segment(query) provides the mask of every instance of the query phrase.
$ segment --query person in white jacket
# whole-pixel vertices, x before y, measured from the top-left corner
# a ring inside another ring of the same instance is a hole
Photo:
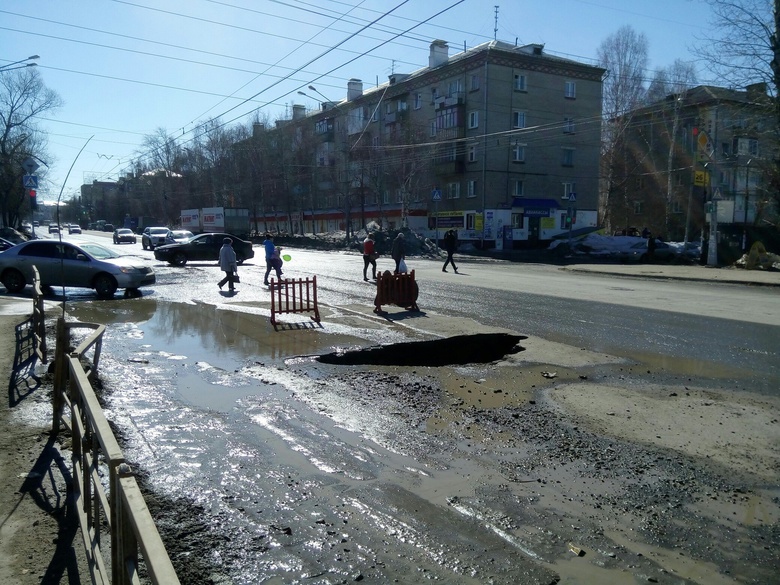
[[[234,275],[237,271],[237,260],[235,252],[232,246],[232,239],[226,237],[223,241],[223,245],[220,250],[219,261],[220,269],[225,272],[225,276],[218,284],[220,290],[227,283],[229,283],[229,291],[234,292]]]

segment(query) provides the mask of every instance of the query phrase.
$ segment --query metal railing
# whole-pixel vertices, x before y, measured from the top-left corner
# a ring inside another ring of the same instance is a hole
[[[67,323],[60,317],[57,322],[52,433],[58,433],[61,423],[68,427],[72,434],[73,491],[92,581],[97,584],[129,585],[138,583],[139,549],[152,584],[177,585],[179,581],[138,485],[113,434],[92,387],[92,383],[97,375],[105,325],[75,322]],[[94,330],[73,350],[68,352],[71,330],[85,328]],[[104,521],[110,536],[109,552],[101,543],[101,533]],[[69,419],[64,416],[65,405],[70,411]],[[91,360],[87,354],[93,349]]]

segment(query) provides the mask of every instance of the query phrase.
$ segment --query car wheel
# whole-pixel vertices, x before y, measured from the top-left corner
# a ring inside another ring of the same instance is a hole
[[[97,293],[100,298],[109,298],[113,296],[117,289],[118,285],[114,277],[108,274],[102,274],[97,276],[94,282],[94,287]]]
[[[647,263],[648,259],[648,258],[647,254],[642,254],[639,259],[640,263]]]
[[[242,265],[245,259],[244,258],[244,257],[239,254],[237,254],[236,258],[237,264]]]
[[[18,293],[26,286],[26,282],[22,273],[15,269],[7,269],[2,276],[2,282],[9,293]]]
[[[187,255],[183,252],[178,252],[174,255],[171,264],[178,266],[184,266],[187,262]]]

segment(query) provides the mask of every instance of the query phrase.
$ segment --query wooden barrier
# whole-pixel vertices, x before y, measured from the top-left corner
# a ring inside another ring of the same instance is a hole
[[[316,276],[304,279],[285,279],[278,281],[272,278],[270,282],[271,300],[271,323],[276,327],[277,323],[276,316],[280,314],[305,313],[310,312],[315,313],[310,317],[319,324],[320,318],[317,301],[317,293]]]
[[[419,289],[415,279],[415,270],[408,273],[394,274],[388,271],[378,274],[376,283],[377,290],[374,302],[375,306],[374,313],[382,312],[381,305],[388,304],[394,304],[410,310],[419,311],[416,301],[419,293]]]
[[[129,585],[138,583],[139,548],[152,584],[176,585],[180,583],[138,486],[105,417],[91,384],[97,371],[105,325],[88,323],[67,323],[60,317],[57,324],[57,345],[55,361],[54,416],[53,432],[57,432],[61,422],[70,428],[72,435],[73,490],[92,581],[96,584]],[[69,353],[70,331],[77,328],[87,328],[95,330],[75,350]],[[107,527],[110,534],[110,556],[101,545],[101,531]],[[94,347],[91,363],[84,368],[81,362],[89,360],[85,352]],[[70,408],[70,421],[63,417],[64,405]],[[102,478],[107,474],[109,492],[104,488]],[[106,568],[107,559],[110,564],[110,575]]]

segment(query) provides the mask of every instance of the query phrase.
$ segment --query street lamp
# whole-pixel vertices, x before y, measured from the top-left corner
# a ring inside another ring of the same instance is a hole
[[[753,159],[749,159],[746,163],[746,182],[745,186],[744,209],[743,234],[743,252],[747,252],[747,230],[748,214],[749,192],[749,167]]]
[[[0,67],[0,71],[5,71],[22,68],[26,67],[37,66],[37,63],[27,63],[24,62],[33,60],[41,58],[37,55],[33,55],[24,59],[1,66]],[[24,65],[20,65],[18,64],[24,63]],[[18,67],[14,67],[14,65],[18,65]]]
[[[327,102],[333,102],[333,100],[331,100],[325,96],[320,92],[312,85],[308,85],[308,89],[316,93],[322,97]]]

